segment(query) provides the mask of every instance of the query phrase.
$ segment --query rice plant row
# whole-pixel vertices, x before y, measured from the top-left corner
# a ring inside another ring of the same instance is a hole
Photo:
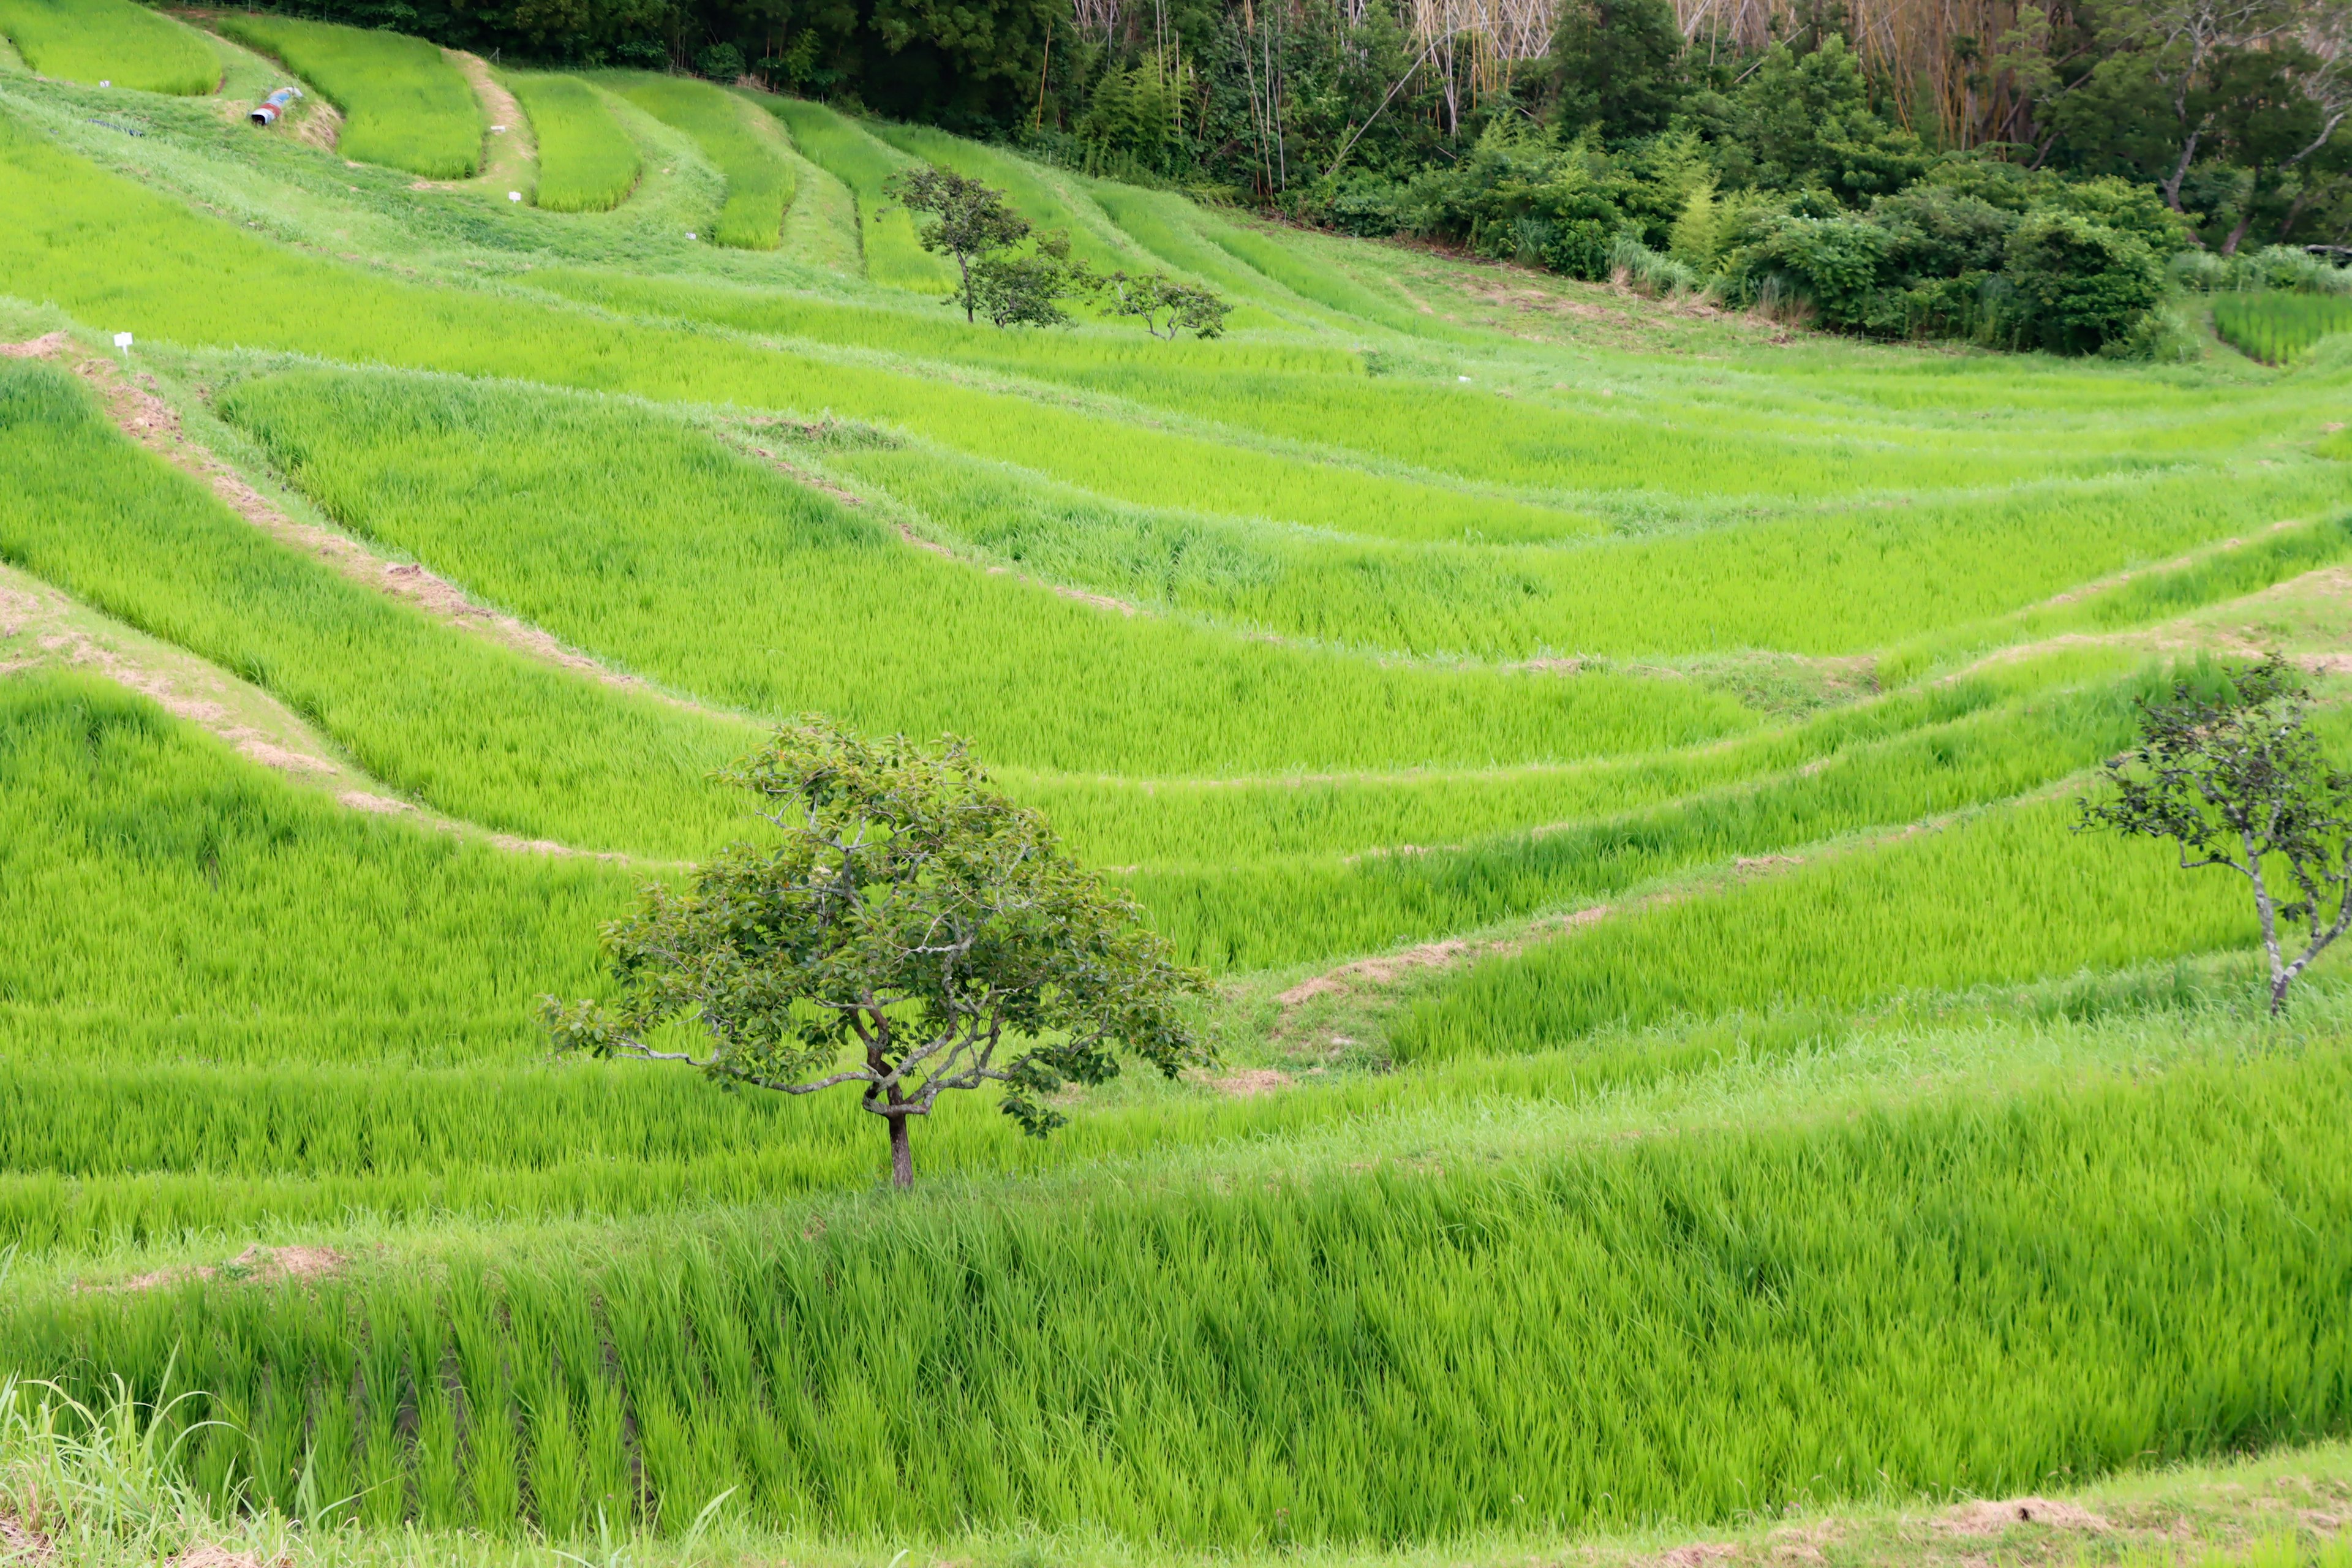
[[[772,139],[778,135],[772,122],[721,89],[690,78],[631,74],[610,79],[621,93],[663,122],[687,133],[725,177],[727,194],[709,237],[715,244],[737,248],[768,250],[777,248],[785,215],[794,197],[796,181],[791,165]]]
[[[635,187],[642,165],[642,153],[593,89],[574,77],[530,72],[510,72],[502,78],[528,115],[537,147],[539,165],[534,204],[543,210],[563,213],[602,213],[619,205]]]
[[[2322,338],[2331,333],[2352,331],[2352,296],[2266,290],[2258,292],[2216,295],[2211,301],[2216,331],[2223,340],[2250,357],[2270,365],[2283,365],[2305,355]]]
[[[223,73],[221,61],[202,37],[184,24],[134,0],[0,0],[0,31],[35,71],[79,83],[181,96],[208,96],[219,88]]]
[[[847,185],[856,198],[863,267],[868,281],[886,287],[937,293],[948,288],[953,272],[950,262],[920,248],[911,216],[890,201],[884,187],[893,174],[912,162],[839,113],[807,100],[761,95],[756,101],[785,126],[799,153]]]
[[[1540,1534],[1671,1517],[1693,1525],[1857,1496],[1950,1489],[1998,1496],[2074,1476],[2341,1433],[2352,1413],[2352,1340],[2339,1306],[2352,1277],[2331,1238],[2352,1210],[2352,1160],[2335,1131],[2352,1110],[2352,1063],[2335,1047],[1816,1124],[1664,1137],[1559,1152],[1505,1172],[1387,1170],[1220,1191],[1181,1184],[979,1205],[913,1204],[835,1212],[825,1226],[704,1223],[576,1252],[445,1250],[286,1289],[191,1281],[142,1290],[19,1293],[0,1310],[0,1359],[86,1391],[118,1373],[143,1397],[188,1387],[186,1463],[215,1498],[336,1506],[361,1520],[579,1537],[604,1513],[680,1531],[716,1498],[740,1518],[852,1540],[926,1540],[978,1530],[1093,1531],[1181,1550],[1422,1543],[1493,1529]]]
[[[390,32],[273,16],[223,12],[213,23],[227,37],[275,57],[333,103],[346,117],[337,147],[347,159],[401,169],[432,180],[469,179],[480,171],[487,120],[471,86],[436,47],[420,38]]]

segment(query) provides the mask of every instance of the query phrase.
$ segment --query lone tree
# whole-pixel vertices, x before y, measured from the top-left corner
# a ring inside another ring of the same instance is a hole
[[[909,1119],[929,1114],[944,1091],[1004,1084],[1003,1109],[1037,1136],[1066,1120],[1043,1101],[1067,1080],[1093,1085],[1117,1076],[1121,1047],[1169,1075],[1213,1058],[1185,1026],[1180,1001],[1207,985],[1203,974],[1178,964],[1133,905],[1068,856],[1039,814],[1005,799],[952,736],[932,750],[898,737],[869,742],[816,718],[789,727],[723,776],[755,792],[781,842],[731,847],[697,873],[688,890],[650,887],[637,913],[607,927],[603,940],[620,994],[614,1003],[541,1001],[557,1051],[688,1063],[725,1085],[804,1095],[844,1084],[862,1084],[864,1109],[887,1121],[895,1186],[912,1185]],[[657,1040],[656,1032],[675,1022],[678,1039]]]
[[[1029,252],[1005,251],[980,258],[969,269],[967,289],[970,300],[999,329],[1017,325],[1045,327],[1066,325],[1071,320],[1062,302],[1076,295],[1091,293],[1098,284],[1083,264],[1071,260],[1067,234],[1057,231],[1038,237]]]
[[[2213,696],[2179,681],[2168,700],[2140,701],[2141,739],[2137,750],[2106,764],[2115,793],[2106,799],[2081,801],[2082,826],[2174,840],[2183,868],[2224,866],[2249,879],[2270,966],[2270,1012],[2279,1014],[2290,985],[2352,922],[2352,775],[2331,767],[2306,716],[2310,694],[2293,668],[2274,654]],[[2279,928],[2282,921],[2305,926],[2305,950],[2290,963],[2284,958]],[[2277,903],[2271,879],[2283,869],[2300,897]]]
[[[1181,331],[1190,330],[1202,339],[1220,337],[1231,304],[1209,290],[1186,285],[1158,272],[1134,277],[1118,271],[1103,281],[1111,297],[1108,309],[1112,315],[1139,319],[1151,335],[1173,342]]]
[[[883,189],[900,206],[928,218],[919,228],[918,238],[925,250],[951,257],[959,267],[960,285],[954,298],[965,309],[968,321],[975,321],[982,302],[973,279],[976,264],[1011,249],[1030,235],[1032,226],[1007,204],[1002,192],[983,183],[934,165],[919,164],[892,176]]]

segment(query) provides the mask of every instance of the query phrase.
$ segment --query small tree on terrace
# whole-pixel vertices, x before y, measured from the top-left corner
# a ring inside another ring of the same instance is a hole
[[[981,301],[974,281],[975,264],[1013,247],[1028,236],[1032,226],[1006,203],[1003,193],[979,181],[934,165],[920,164],[894,174],[884,187],[886,194],[905,209],[929,218],[919,227],[918,238],[925,250],[951,257],[959,267],[960,283],[955,298],[966,310],[968,321],[975,321]]]
[[[2081,802],[2082,826],[2174,840],[2183,868],[2224,866],[2248,878],[2270,966],[2270,1012],[2279,1014],[2291,984],[2352,923],[2352,775],[2331,767],[2306,715],[2310,695],[2289,665],[2274,654],[2214,697],[2179,681],[2168,700],[2141,701],[2141,742],[2135,751],[2106,764],[2112,796]],[[2302,923],[2304,950],[2291,961],[2284,958],[2280,922]],[[2271,883],[2283,873],[2299,896],[2280,904]]]
[[[934,751],[898,737],[869,742],[814,718],[786,729],[724,776],[760,795],[781,842],[731,847],[698,872],[687,891],[650,887],[638,911],[604,932],[619,997],[613,1004],[541,1002],[556,1049],[689,1064],[722,1084],[800,1094],[860,1084],[865,1109],[887,1121],[895,1186],[912,1185],[909,1120],[929,1114],[943,1092],[1003,1084],[1003,1109],[1037,1136],[1066,1120],[1043,1101],[1066,1081],[1097,1084],[1118,1074],[1122,1047],[1168,1075],[1213,1058],[1182,1020],[1181,998],[1206,988],[1203,975],[1177,964],[1127,898],[1108,890],[1064,850],[1039,814],[1006,800],[952,737]],[[674,1022],[700,1032],[673,1040],[656,1035]]]
[[[1188,286],[1158,272],[1134,277],[1118,271],[1103,281],[1110,295],[1109,314],[1140,320],[1151,335],[1173,341],[1182,330],[1190,330],[1202,339],[1220,337],[1231,304],[1209,290]]]
[[[971,300],[996,327],[1066,325],[1071,320],[1062,302],[1075,295],[1088,293],[1097,285],[1087,268],[1071,259],[1068,236],[1058,231],[1039,237],[1029,253],[1002,252],[981,258],[969,268],[967,289]]]

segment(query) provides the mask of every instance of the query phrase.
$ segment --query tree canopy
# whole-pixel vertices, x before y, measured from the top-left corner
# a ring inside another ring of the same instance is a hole
[[[697,871],[684,889],[653,885],[635,913],[607,927],[604,940],[615,993],[609,1000],[541,1004],[558,1051],[686,1063],[724,1084],[798,1095],[856,1084],[866,1110],[887,1120],[896,1185],[913,1181],[908,1120],[930,1114],[944,1092],[1003,1085],[1002,1110],[1039,1136],[1066,1120],[1049,1099],[1066,1083],[1100,1084],[1118,1073],[1122,1051],[1171,1076],[1212,1056],[1187,1025],[1183,1001],[1207,985],[1202,973],[1178,964],[1130,900],[1075,861],[1038,814],[1006,798],[952,736],[929,748],[899,736],[866,741],[818,718],[786,727],[725,776],[754,794],[778,835],[769,843],[735,845]]]

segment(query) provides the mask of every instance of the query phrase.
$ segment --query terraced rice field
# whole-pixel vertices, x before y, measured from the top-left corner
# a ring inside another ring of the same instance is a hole
[[[214,23],[226,37],[272,57],[315,87],[346,116],[339,148],[348,159],[404,170],[429,180],[462,180],[479,173],[487,122],[468,84],[440,49],[418,38],[329,23],[227,13]]]
[[[549,212],[603,213],[619,205],[636,186],[642,167],[643,153],[621,127],[600,95],[578,78],[550,73],[517,72],[506,79],[529,120],[537,145],[540,167],[534,205]]]
[[[0,6],[0,33],[31,69],[87,86],[103,85],[125,90],[185,96],[209,95],[221,84],[221,65],[199,34],[131,0],[9,0]]]
[[[2252,357],[2275,365],[2309,353],[2325,336],[2352,330],[2352,298],[2334,295],[2310,295],[2281,291],[2217,297],[2213,303],[2214,322],[2220,336]]]
[[[740,249],[771,250],[780,246],[782,222],[796,193],[797,179],[782,142],[769,119],[730,93],[693,79],[637,74],[614,78],[612,85],[640,108],[688,136],[725,179],[725,200],[709,227],[709,237],[716,244]]]
[[[2261,1020],[2246,901],[2151,847],[2072,833],[2073,802],[2134,732],[2135,700],[2275,647],[2312,668],[2331,746],[2352,614],[2352,360],[2262,336],[2165,369],[1862,344],[1409,249],[1306,234],[818,105],[648,75],[507,72],[536,204],[476,186],[484,100],[448,56],[414,38],[226,14],[207,25],[277,58],[345,115],[334,148],[148,84],[131,138],[84,67],[0,74],[0,1368],[90,1399],[174,1394],[173,1474],[222,1513],[291,1517],[419,1553],[667,1552],[685,1536],[746,1556],[1133,1561],[1205,1552],[1557,1556],[1596,1530],[1709,1531],[1858,1500],[1999,1495],[2347,1433],[2352,995],[2324,961],[2283,1024]],[[1072,1092],[1045,1142],[971,1095],[917,1128],[918,1190],[887,1194],[880,1130],[850,1101],[723,1093],[688,1073],[549,1058],[534,1002],[597,992],[599,927],[726,844],[768,831],[713,774],[779,721],[813,711],[873,733],[954,734],[1214,982],[1195,1020],[1223,1066]],[[1166,269],[1234,301],[1226,339],[1164,343],[1109,320],[1043,333],[965,326],[883,182],[918,159],[982,177],[1097,265]]]

